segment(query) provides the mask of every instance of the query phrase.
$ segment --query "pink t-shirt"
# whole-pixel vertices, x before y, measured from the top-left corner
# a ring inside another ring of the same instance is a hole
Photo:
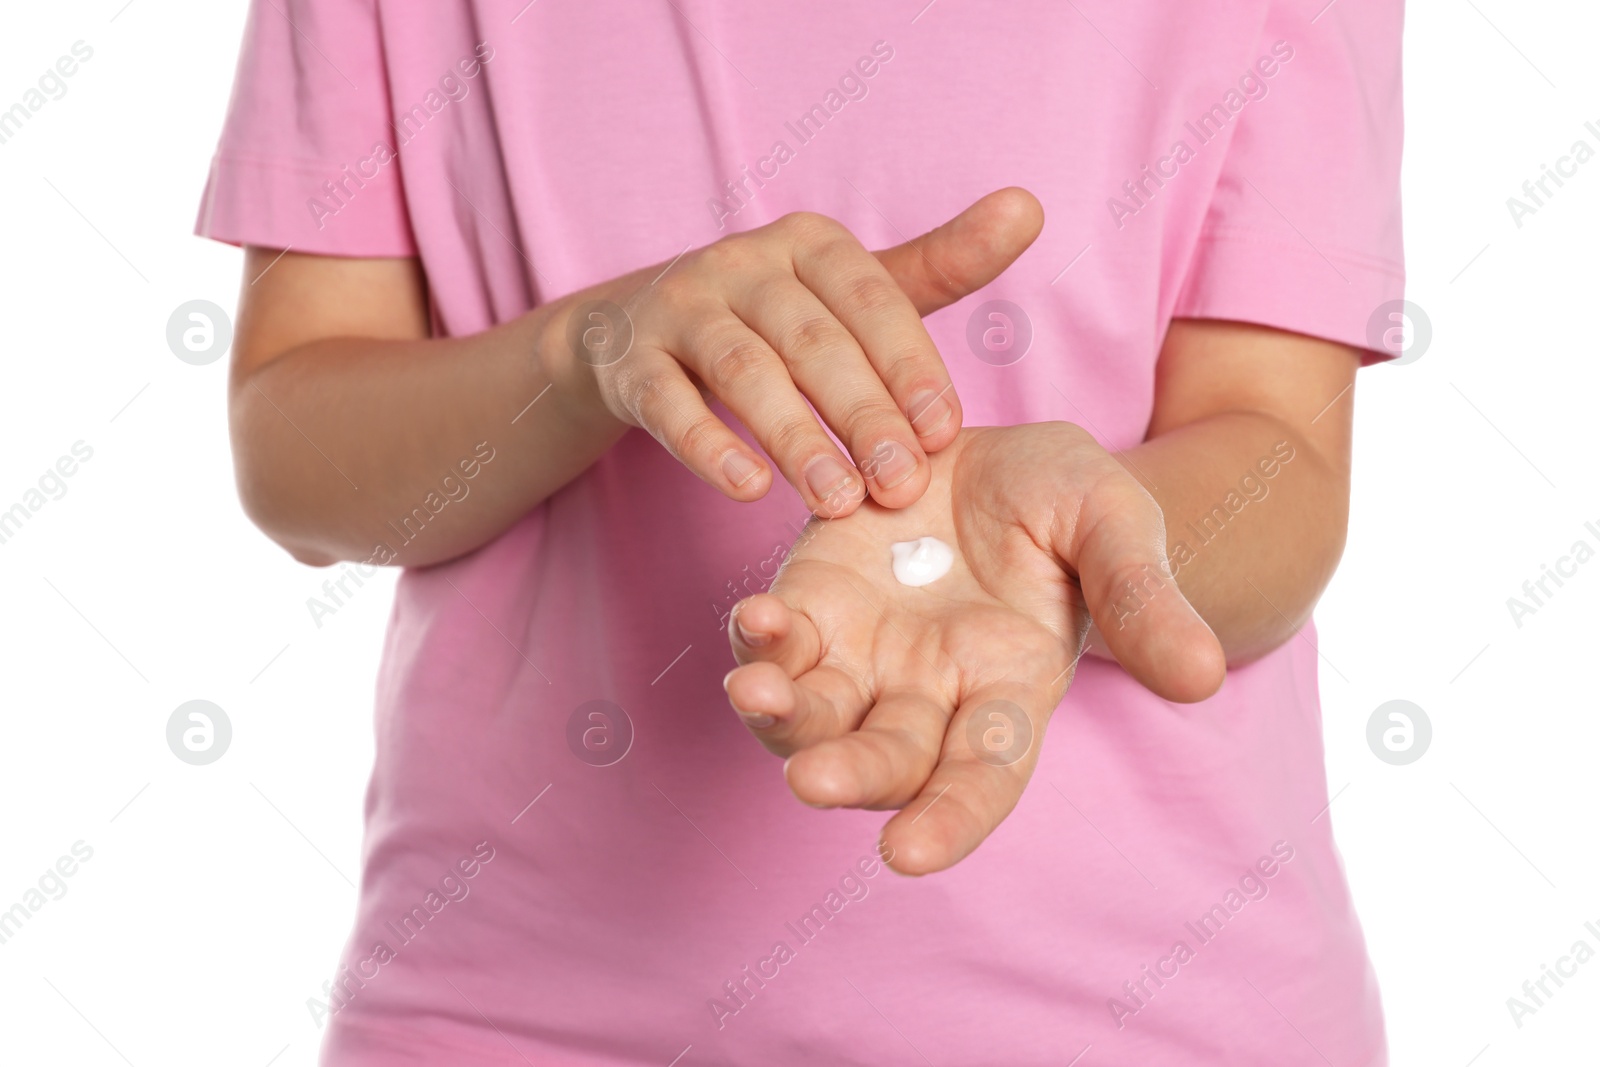
[[[725,612],[738,596],[764,588],[806,512],[786,485],[751,505],[724,500],[638,431],[495,541],[456,561],[403,574],[380,676],[359,913],[326,1016],[325,1063],[653,1067],[705,1065],[1365,1065],[1385,1062],[1380,1000],[1330,832],[1312,628],[1229,678],[1219,696],[1192,708],[1157,700],[1112,664],[1086,661],[1048,731],[1036,775],[1017,809],[977,852],[950,871],[913,881],[871,859],[883,813],[804,808],[725,703]],[[1156,353],[1172,316],[1244,319],[1364,347],[1374,309],[1400,296],[1400,1],[1193,4],[1131,0],[783,4],[672,0],[266,0],[253,6],[232,105],[200,213],[198,232],[221,240],[348,256],[421,256],[440,335],[470,335],[564,294],[803,208],[838,218],[873,248],[926,231],[992,189],[1016,183],[1039,195],[1049,220],[1037,244],[988,289],[928,319],[973,425],[1068,419],[1114,449],[1141,441],[1151,411]],[[1272,477],[1244,470],[1228,510],[1273,508]],[[510,477],[493,454],[512,426],[485,426],[475,478]],[[1011,348],[990,317],[992,300],[1013,303]]]

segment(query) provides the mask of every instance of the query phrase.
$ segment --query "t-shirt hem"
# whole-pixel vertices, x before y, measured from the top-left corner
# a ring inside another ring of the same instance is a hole
[[[373,258],[409,257],[418,255],[401,186],[398,159],[388,162],[370,179],[347,175],[348,168],[309,159],[266,158],[220,151],[213,159],[194,232],[199,236],[241,246],[246,244],[320,255]],[[338,182],[331,192],[324,184]]]
[[[1404,267],[1388,258],[1286,238],[1277,233],[1240,227],[1211,228],[1201,235],[1190,274],[1173,312],[1175,317],[1220,319],[1248,322],[1325,339],[1361,350],[1363,365],[1389,360],[1394,353],[1371,347],[1367,326],[1380,305],[1404,297]]]
[[[593,1067],[593,1063],[581,1064],[577,1061],[552,1059],[544,1049],[514,1051],[513,1047],[493,1048],[484,1045],[441,1040],[412,1028],[382,1027],[354,1021],[336,1021],[332,1025],[321,1050],[318,1067],[526,1067],[530,1051],[542,1067]]]

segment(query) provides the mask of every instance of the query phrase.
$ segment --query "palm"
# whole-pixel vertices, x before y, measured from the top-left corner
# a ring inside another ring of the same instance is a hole
[[[916,506],[896,511],[868,505],[845,519],[812,522],[771,590],[809,618],[823,637],[817,677],[801,676],[801,684],[813,683],[820,695],[832,696],[830,686],[849,680],[876,696],[898,691],[920,692],[951,715],[970,694],[1001,683],[1064,689],[1065,671],[1077,652],[1075,619],[1084,617],[1076,588],[1054,558],[1023,536],[1005,537],[998,547],[971,534],[989,526],[958,478],[948,485],[935,485]],[[926,587],[903,586],[892,574],[889,545],[931,535],[955,547],[957,560],[948,574]],[[1022,582],[1007,581],[1008,575],[1030,576]],[[1033,589],[1019,598],[1018,585]]]
[[[884,834],[901,870],[938,870],[965,856],[1010,811],[1033,769],[1045,723],[1064,692],[1091,619],[1075,572],[1066,561],[1087,517],[1109,509],[1105,478],[1123,475],[1113,460],[1076,428],[1050,425],[964,431],[956,446],[935,456],[933,484],[919,502],[898,511],[867,504],[846,518],[811,523],[768,594],[745,602],[736,615],[735,652],[749,665],[729,678],[729,696],[743,712],[774,716],[779,722],[758,732],[769,749],[792,756],[785,772],[798,797],[815,805],[905,809]],[[957,549],[951,572],[926,587],[902,586],[890,570],[890,544],[933,536]],[[770,635],[770,642],[753,646],[738,636],[739,627]],[[1128,497],[1128,484],[1119,481],[1112,496]]]

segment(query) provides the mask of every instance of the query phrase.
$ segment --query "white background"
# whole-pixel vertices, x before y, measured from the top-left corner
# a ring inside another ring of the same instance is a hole
[[[12,505],[80,439],[94,455],[0,552],[0,627],[4,691],[0,910],[11,906],[80,839],[94,855],[0,952],[0,1061],[30,1063],[311,1065],[320,1036],[305,1006],[330,973],[353,916],[375,668],[394,576],[376,578],[318,628],[305,606],[328,574],[293,563],[243,518],[233,489],[223,404],[226,360],[197,368],[175,359],[164,340],[168,315],[191,298],[234,308],[241,255],[189,235],[227,98],[245,4],[104,0],[95,3],[10,5],[0,39],[0,108],[9,107],[79,39],[95,54],[0,153],[4,217],[0,291],[7,383],[0,395],[0,511]],[[1589,963],[1518,1029],[1505,1002],[1581,937],[1600,949],[1600,866],[1595,821],[1600,734],[1595,681],[1600,559],[1586,565],[1518,628],[1505,602],[1580,539],[1600,549],[1600,494],[1594,472],[1600,159],[1589,163],[1518,229],[1505,201],[1580,138],[1600,149],[1600,81],[1593,55],[1600,19],[1593,5],[1430,0],[1410,5],[1407,33],[1406,227],[1410,297],[1429,314],[1433,343],[1414,364],[1363,370],[1358,386],[1355,498],[1348,555],[1319,612],[1332,817],[1383,989],[1394,1063],[1450,1066],[1595,1063],[1600,960]],[[235,729],[231,750],[214,766],[189,767],[167,749],[164,726],[178,704],[201,697],[224,707]],[[1417,702],[1433,721],[1432,748],[1408,767],[1381,763],[1366,746],[1368,715],[1395,697]]]

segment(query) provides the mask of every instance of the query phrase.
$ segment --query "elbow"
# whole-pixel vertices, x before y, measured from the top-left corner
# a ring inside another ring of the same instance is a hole
[[[303,522],[297,522],[294,510],[279,492],[274,491],[270,478],[260,476],[248,459],[235,451],[235,478],[242,510],[248,519],[271,540],[282,548],[299,563],[315,567],[328,567],[340,562],[342,557],[306,535]]]
[[[273,438],[262,425],[262,413],[247,395],[237,392],[230,406],[229,421],[236,489],[244,515],[269,538],[302,564],[317,567],[331,566],[345,558],[320,539],[306,518],[308,509],[295,487],[301,482],[269,445]]]
[[[1347,506],[1342,497],[1296,554],[1284,560],[1273,572],[1258,575],[1253,581],[1255,608],[1220,632],[1229,669],[1255,662],[1292,640],[1311,620],[1316,606],[1335,573],[1347,540]]]

